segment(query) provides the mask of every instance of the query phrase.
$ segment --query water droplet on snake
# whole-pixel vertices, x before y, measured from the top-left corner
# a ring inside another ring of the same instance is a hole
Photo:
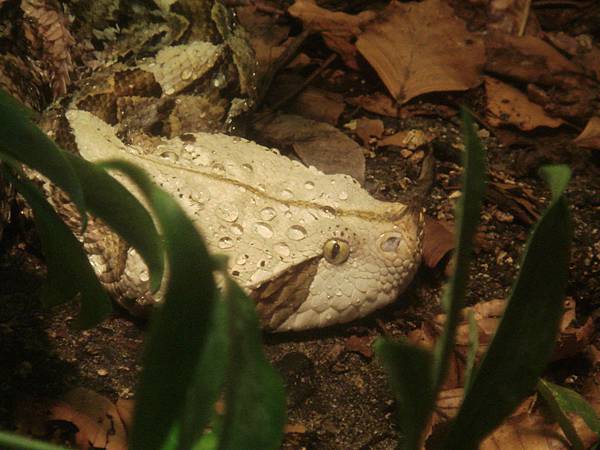
[[[230,229],[233,235],[234,234],[239,236],[243,234],[243,227],[239,224],[232,224],[230,228]]]
[[[277,214],[275,210],[270,207],[266,207],[261,210],[260,215],[263,220],[268,221],[272,220],[276,215]]]
[[[298,241],[303,239],[307,236],[307,232],[305,228],[299,225],[293,225],[288,229],[287,234],[287,235],[290,239]]]
[[[220,204],[217,208],[216,212],[219,217],[224,220],[228,222],[232,222],[236,221],[239,215],[239,211],[235,206],[228,204]]]
[[[262,222],[257,222],[254,227],[257,234],[258,234],[264,238],[268,239],[272,237],[273,235],[273,231],[271,227],[271,226],[266,223]]]
[[[227,249],[233,247],[234,243],[234,242],[231,238],[227,237],[222,237],[218,242],[218,247],[222,249]]]
[[[276,243],[274,247],[275,252],[279,254],[280,256],[284,257],[288,257],[291,253],[290,249],[288,245],[284,243]]]

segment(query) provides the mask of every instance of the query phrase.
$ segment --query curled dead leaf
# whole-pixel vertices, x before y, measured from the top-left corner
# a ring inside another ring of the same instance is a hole
[[[423,247],[423,260],[427,267],[432,268],[436,267],[446,254],[455,248],[455,239],[452,227],[447,223],[443,223],[426,215],[425,220]]]
[[[356,15],[353,15],[341,12],[334,12],[318,6],[314,0],[296,0],[294,4],[288,8],[288,13],[292,16],[297,18],[303,23],[305,27],[316,32],[320,32],[326,45],[332,50],[339,54],[346,65],[351,68],[358,70],[359,67],[356,58],[357,51],[355,46],[352,42],[355,36],[361,32],[364,26],[375,18],[376,14],[372,11],[364,11]]]
[[[76,436],[76,441],[79,449],[100,448],[108,450],[127,450],[127,438],[124,424],[114,404],[108,399],[93,391],[83,388],[75,388],[67,393],[62,400],[51,406],[50,420],[61,420],[73,423],[78,429]]]

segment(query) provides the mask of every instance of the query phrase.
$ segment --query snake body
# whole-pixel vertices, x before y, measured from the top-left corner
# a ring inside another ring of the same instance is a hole
[[[229,272],[255,301],[264,328],[281,331],[321,327],[358,318],[393,301],[404,290],[417,269],[421,257],[422,215],[405,204],[376,201],[354,179],[345,175],[327,175],[246,140],[221,134],[246,110],[252,107],[256,94],[254,76],[256,68],[241,28],[235,26],[226,10],[218,1],[182,2],[180,10],[159,2],[148,30],[130,30],[131,47],[144,56],[126,57],[127,53],[118,53],[119,45],[106,46],[105,59],[71,86],[72,94],[62,97],[44,112],[40,124],[59,144],[91,161],[113,158],[126,159],[144,168],[156,182],[173,195],[196,224],[212,252],[228,255]],[[86,234],[80,236],[95,271],[114,299],[130,310],[143,309],[161,298],[149,294],[148,271],[139,255],[100,221],[92,218]],[[60,213],[77,233],[78,219],[68,201],[54,201]],[[97,15],[73,8],[82,24],[102,22]],[[29,104],[27,93],[13,81],[8,89]],[[148,4],[140,4],[129,13],[141,15]],[[213,20],[206,28],[197,20],[201,16]],[[78,33],[90,32],[80,23]],[[29,13],[40,16],[35,8]]]

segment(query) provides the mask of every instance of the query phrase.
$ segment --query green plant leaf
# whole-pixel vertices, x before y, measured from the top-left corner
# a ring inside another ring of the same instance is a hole
[[[478,369],[448,436],[447,443],[449,449],[467,449],[472,448],[506,418],[535,387],[538,378],[545,367],[554,347],[554,343],[563,308],[564,293],[566,288],[571,232],[568,207],[562,194],[570,178],[570,170],[564,166],[545,167],[543,173],[551,188],[553,197],[549,206],[533,229],[525,250],[518,276],[515,282],[502,319],[495,335]]]
[[[44,134],[31,120],[32,113],[0,88],[0,160],[4,154],[26,165],[44,175],[66,192],[80,212],[85,224],[85,203],[83,193],[77,177],[69,163],[55,143]]]
[[[591,405],[578,393],[570,389],[563,387],[542,379],[540,379],[537,385],[537,389],[547,403],[574,449],[577,450],[584,449],[584,446],[576,432],[566,413],[570,413],[575,414],[582,418],[588,427],[595,433],[600,436],[600,419]]]
[[[472,250],[472,241],[476,231],[485,187],[485,153],[480,141],[475,132],[471,115],[463,108],[461,112],[465,147],[464,166],[462,180],[462,194],[458,202],[456,211],[457,233],[457,243],[454,255],[454,272],[444,290],[442,301],[447,316],[443,331],[434,348],[434,384],[436,393],[440,388],[446,376],[449,358],[453,350],[455,343],[456,328],[460,319],[460,312],[464,303]]]
[[[216,433],[212,432],[208,432],[208,433],[198,440],[194,446],[189,448],[193,450],[216,450],[218,447],[218,437]]]
[[[159,235],[151,216],[141,203],[120,183],[99,166],[89,162],[75,155],[64,154],[79,178],[84,194],[86,203],[91,213],[99,217],[137,250],[144,260],[149,269],[152,290],[156,291],[159,287],[164,273],[164,264],[163,249]]]
[[[68,450],[67,448],[60,446],[32,439],[12,433],[0,431],[0,444],[2,444],[3,448],[23,449],[30,450]]]
[[[182,450],[192,448],[201,438],[205,430],[197,425],[208,423],[214,412],[214,405],[218,398],[224,383],[229,357],[229,338],[227,334],[227,306],[224,300],[218,295],[213,308],[213,315],[205,347],[189,390],[185,408],[180,420],[181,428],[178,448]]]
[[[175,200],[151,182],[143,170],[123,161],[108,161],[102,166],[122,172],[134,181],[147,200],[163,234],[169,271],[163,305],[153,314],[147,345],[143,359],[143,366],[129,448],[133,450],[152,450],[161,448],[176,421],[183,412],[188,389],[198,368],[198,362],[207,339],[207,332],[215,296],[215,286],[212,273],[213,266],[202,240],[193,224]]]
[[[228,307],[230,355],[225,391],[226,412],[223,421],[219,450],[261,450],[278,449],[281,443],[285,418],[285,398],[282,380],[265,358],[262,351],[261,335],[254,304],[234,282],[227,277],[225,299]]]
[[[409,342],[393,342],[380,337],[374,344],[375,352],[382,362],[397,403],[396,411],[398,424],[402,434],[401,448],[411,450],[420,448],[420,443],[425,426],[432,409],[435,400],[434,395],[432,375],[432,354],[427,350],[420,348]]]
[[[112,310],[110,299],[100,284],[80,243],[46,200],[43,195],[37,188],[27,181],[18,181],[9,170],[5,169],[1,172],[11,182],[32,208],[47,264],[48,275],[42,293],[42,298],[46,304],[52,304],[72,298],[79,292],[81,293],[81,308],[78,316],[74,323],[76,327],[87,328],[98,323],[106,317]]]

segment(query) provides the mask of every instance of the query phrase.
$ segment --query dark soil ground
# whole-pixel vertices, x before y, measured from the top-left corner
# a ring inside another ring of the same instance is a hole
[[[445,263],[432,269],[422,267],[409,289],[392,305],[365,319],[349,324],[311,332],[264,335],[265,349],[269,359],[282,375],[287,387],[289,429],[283,447],[287,449],[392,449],[399,436],[393,420],[394,402],[380,364],[369,350],[376,336],[402,337],[440,312],[439,301],[444,280]],[[16,223],[5,232],[0,265],[0,429],[13,429],[19,425],[18,415],[37,399],[57,397],[71,387],[84,386],[112,399],[133,397],[139,372],[145,325],[118,311],[99,326],[85,331],[74,330],[71,325],[78,308],[71,304],[43,311],[37,297],[44,273],[43,261],[36,246],[23,244],[23,232]],[[521,143],[510,147],[500,147],[494,133],[482,128],[481,135],[487,148],[489,169],[495,180],[514,180],[534,192],[534,207],[541,212],[550,194],[536,172],[544,163],[566,163],[573,169],[573,178],[566,192],[575,223],[568,294],[576,301],[579,321],[596,314],[600,306],[600,153],[574,147],[570,142],[577,133],[567,129],[523,135]],[[515,276],[531,223],[526,214],[520,214],[511,202],[497,193],[489,195],[485,201],[468,296],[469,303],[506,297]],[[414,128],[439,130],[438,138],[433,145],[437,177],[424,205],[428,215],[441,220],[451,220],[460,178],[460,133],[457,119],[418,119],[394,120],[393,126],[399,129]],[[375,195],[391,200],[401,198],[406,176],[413,181],[418,173],[416,159],[405,158],[393,151],[381,151],[367,161],[367,186]],[[582,357],[553,365],[548,375],[557,381],[576,380],[575,387],[586,377],[593,376],[593,368]],[[478,102],[479,91],[468,94],[474,107]],[[364,85],[357,81],[356,91],[364,90]]]

